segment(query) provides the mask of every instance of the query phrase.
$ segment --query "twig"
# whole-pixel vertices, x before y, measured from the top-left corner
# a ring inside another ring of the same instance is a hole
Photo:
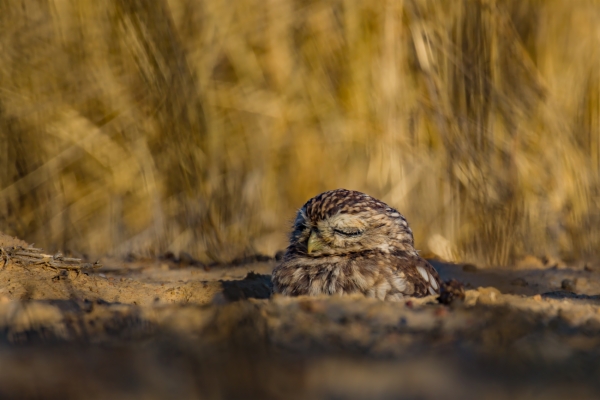
[[[4,262],[4,268],[10,260],[14,260],[26,266],[33,265],[38,265],[47,266],[55,269],[72,270],[76,271],[78,274],[82,271],[98,268],[102,266],[97,260],[95,263],[83,263],[80,258],[63,257],[61,253],[50,255],[42,253],[42,249],[36,248],[26,248],[19,246],[14,247],[0,247],[0,257]]]

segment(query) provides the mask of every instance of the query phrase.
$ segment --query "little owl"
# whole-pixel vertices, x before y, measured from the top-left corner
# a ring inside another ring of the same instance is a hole
[[[344,189],[338,189],[323,193],[311,199],[298,211],[290,238],[290,242],[282,261],[273,271],[274,292],[286,295],[339,295],[356,293],[383,300],[399,300],[407,296],[421,297],[440,293],[440,279],[434,268],[418,254],[414,247],[413,235],[405,218],[396,210],[384,203],[363,193]]]

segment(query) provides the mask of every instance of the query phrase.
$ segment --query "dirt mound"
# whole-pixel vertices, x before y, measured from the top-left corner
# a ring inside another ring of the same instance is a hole
[[[17,246],[25,247],[29,247],[29,244],[19,239],[5,234],[1,232],[0,233],[0,247],[19,247]]]

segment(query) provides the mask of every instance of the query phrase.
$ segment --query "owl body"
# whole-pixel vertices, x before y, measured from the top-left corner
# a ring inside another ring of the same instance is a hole
[[[358,294],[383,300],[400,300],[408,296],[420,297],[439,294],[440,282],[438,274],[430,264],[419,256],[415,249],[413,236],[406,220],[399,212],[386,204],[363,193],[344,189],[338,189],[323,193],[311,199],[298,211],[288,247],[282,261],[273,271],[274,292],[286,295],[335,295]]]

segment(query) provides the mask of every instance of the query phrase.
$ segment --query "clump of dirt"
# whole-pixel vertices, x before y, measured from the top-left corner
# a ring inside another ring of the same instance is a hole
[[[447,283],[443,305],[434,296],[392,303],[358,297],[273,297],[270,273],[276,261],[266,259],[229,266],[206,266],[173,258],[123,260],[107,258],[94,265],[71,261],[64,270],[64,258],[54,256],[26,258],[14,257],[26,243],[6,242],[0,276],[0,397],[82,398],[146,397],[159,398],[475,398],[597,398],[600,393],[600,365],[600,272],[594,269],[572,268],[489,270],[432,262]]]
[[[29,247],[29,244],[17,238],[5,234],[0,232],[0,247],[4,248],[5,247]]]

